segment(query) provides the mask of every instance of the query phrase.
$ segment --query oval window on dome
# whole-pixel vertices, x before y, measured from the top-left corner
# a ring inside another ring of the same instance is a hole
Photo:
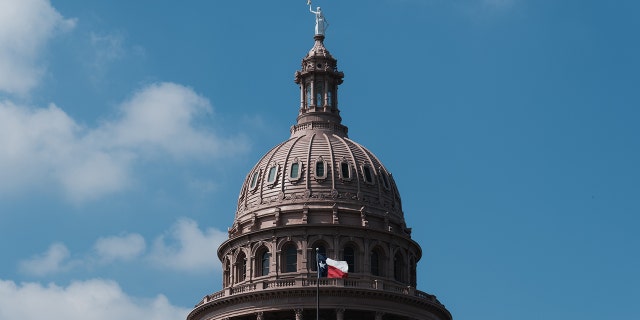
[[[340,176],[342,180],[351,180],[351,167],[348,162],[349,161],[343,160],[340,164]]]
[[[277,165],[273,165],[269,170],[267,178],[267,183],[272,184],[274,184],[275,183],[278,169],[278,166]]]
[[[381,179],[383,184],[384,188],[388,190],[390,189],[390,186],[388,178],[385,172],[380,168],[379,170]]]
[[[327,165],[325,161],[324,161],[321,156],[317,161],[316,159],[315,168],[315,178],[318,179],[326,179],[327,175]]]
[[[298,161],[296,161],[291,164],[289,172],[289,180],[294,181],[300,179],[301,173],[301,163]]]
[[[371,168],[367,165],[363,165],[362,168],[364,181],[369,184],[373,184],[373,174]]]
[[[256,170],[252,176],[250,184],[250,189],[252,189],[252,190],[256,188],[259,175],[260,171],[261,170]]]

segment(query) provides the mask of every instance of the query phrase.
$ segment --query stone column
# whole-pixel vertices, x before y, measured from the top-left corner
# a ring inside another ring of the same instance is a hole
[[[344,320],[344,315],[345,309],[343,308],[339,308],[337,309],[336,310],[336,320]]]
[[[375,315],[375,320],[382,320],[385,313],[383,312],[376,312]]]
[[[295,320],[303,320],[303,309],[301,308],[296,308],[295,310],[294,308],[295,314]]]

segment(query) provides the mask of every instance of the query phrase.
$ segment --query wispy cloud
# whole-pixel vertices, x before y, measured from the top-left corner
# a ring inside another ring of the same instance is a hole
[[[138,265],[145,265],[149,267],[187,272],[205,272],[220,268],[220,262],[215,254],[202,254],[203,247],[215,250],[228,237],[227,233],[213,228],[201,229],[195,220],[182,218],[177,221],[165,232],[153,238],[153,246],[148,251],[145,238],[137,233],[129,233],[112,236],[101,237],[96,240],[91,251],[81,254],[72,255],[66,246],[61,243],[54,243],[45,252],[33,256],[19,263],[19,272],[39,277],[92,267],[110,265],[121,262],[134,262]]]
[[[23,191],[30,187],[49,184],[60,186],[67,198],[77,203],[85,202],[126,189],[132,181],[132,167],[137,164],[158,160],[193,161],[231,156],[246,151],[248,143],[241,137],[221,137],[209,126],[199,125],[197,119],[206,115],[213,115],[209,101],[189,88],[173,83],[155,83],[140,89],[127,101],[121,103],[118,116],[93,128],[83,127],[54,104],[44,109],[26,107],[7,101],[0,101],[0,162],[0,194]]]
[[[27,283],[17,284],[12,281],[6,281],[0,280],[0,314],[3,319],[14,319],[31,320],[42,319],[44,310],[46,310],[46,317],[52,319],[81,320],[89,318],[95,320],[117,319],[122,320],[146,319],[165,320],[184,319],[190,310],[172,305],[164,295],[159,295],[154,298],[146,299],[128,296],[116,282],[104,280],[94,279],[92,280],[74,282],[67,286],[63,287],[52,284],[45,286],[38,283]]]
[[[20,263],[20,268],[23,273],[32,274],[32,275],[41,276],[70,270],[73,266],[74,262],[70,261],[70,252],[64,244],[58,243],[53,243],[45,253],[33,256],[31,258]]]
[[[119,260],[131,260],[140,256],[145,251],[146,245],[145,239],[140,234],[124,234],[124,235],[105,237],[97,240],[94,246],[96,253],[101,261],[108,262]]]
[[[51,38],[58,33],[67,31],[75,27],[76,21],[72,19],[67,19],[54,9],[48,0],[1,0],[0,8],[0,90],[12,94],[24,95],[38,84],[45,70],[44,65],[40,61],[42,49]]]
[[[93,54],[92,59],[88,59],[86,67],[89,68],[90,78],[95,84],[99,84],[105,76],[111,64],[126,57],[125,41],[123,35],[119,33],[111,33],[103,34],[91,33],[89,39]]]
[[[150,257],[157,265],[172,269],[186,271],[205,271],[220,267],[220,262],[215,254],[202,254],[203,248],[210,248],[215,250],[222,242],[228,238],[227,233],[211,228],[204,231],[200,229],[195,221],[187,219],[180,219],[167,234],[156,239]]]

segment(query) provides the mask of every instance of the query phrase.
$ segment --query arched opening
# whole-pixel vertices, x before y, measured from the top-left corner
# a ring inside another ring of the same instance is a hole
[[[282,252],[282,272],[284,273],[297,272],[297,246],[293,243],[288,243],[283,247]]]
[[[324,83],[321,81],[317,81],[314,83],[315,99],[315,105],[318,107],[322,107],[324,104]]]
[[[380,249],[379,248],[375,248],[371,251],[370,258],[370,271],[373,276],[383,276],[383,254],[382,254]]]
[[[405,264],[404,260],[402,255],[399,252],[395,254],[394,259],[394,279],[397,281],[404,282],[405,280],[404,274]]]
[[[409,284],[415,288],[417,285],[417,276],[416,267],[417,269],[415,258],[414,256],[411,256],[410,261],[410,272],[409,277],[410,275]]]
[[[226,287],[230,285],[231,283],[231,268],[230,261],[228,260],[226,260],[224,264],[223,281],[223,287]]]
[[[356,260],[356,251],[352,245],[348,245],[344,247],[343,254],[343,260],[347,262],[348,266],[348,270],[351,274],[351,272],[356,272],[355,264]]]
[[[236,273],[235,275],[236,283],[244,281],[246,279],[247,267],[247,261],[246,256],[243,251],[237,256],[235,266]]]
[[[270,259],[271,255],[267,248],[260,248],[262,249],[258,250],[255,258],[255,272],[257,277],[262,276],[266,276],[269,274],[270,270]]]

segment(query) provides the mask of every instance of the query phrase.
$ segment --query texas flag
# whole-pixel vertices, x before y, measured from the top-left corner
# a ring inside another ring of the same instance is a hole
[[[339,278],[347,278],[348,274],[348,265],[346,261],[339,261],[327,258],[321,254],[318,254],[318,277]]]

